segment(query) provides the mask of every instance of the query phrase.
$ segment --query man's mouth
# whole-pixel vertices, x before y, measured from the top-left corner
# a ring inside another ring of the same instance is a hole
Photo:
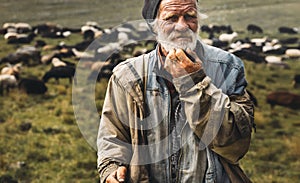
[[[178,36],[173,40],[186,41],[191,41],[192,40],[190,36]]]

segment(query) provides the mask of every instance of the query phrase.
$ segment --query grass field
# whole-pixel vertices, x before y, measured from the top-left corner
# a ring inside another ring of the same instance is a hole
[[[0,182],[11,178],[20,182],[98,182],[98,177],[96,169],[96,152],[83,137],[75,120],[72,102],[72,87],[67,80],[62,80],[58,86],[52,79],[47,85],[49,90],[45,96],[27,95],[14,89],[8,96],[0,97]],[[267,93],[278,90],[285,90],[300,94],[299,89],[294,89],[291,84],[293,75],[300,72],[300,58],[285,60],[291,69],[284,69],[277,67],[271,67],[264,64],[256,64],[245,60],[246,76],[249,83],[248,87],[257,97],[259,105],[255,111],[255,121],[257,125],[257,132],[253,134],[252,143],[248,153],[241,162],[242,167],[255,183],[296,182],[300,179],[300,111],[277,106],[273,109],[264,101]],[[122,1],[117,4],[112,1],[99,1],[93,0],[88,2],[79,0],[67,1],[20,1],[18,5],[12,1],[0,0],[1,6],[1,23],[9,21],[22,21],[34,24],[49,21],[56,22],[66,26],[77,27],[83,24],[88,20],[95,20],[105,27],[117,25],[122,22],[140,18],[140,0]],[[289,36],[277,33],[277,28],[282,25],[299,27],[299,2],[295,0],[268,0],[262,1],[256,0],[250,1],[228,0],[224,1],[218,0],[199,0],[203,5],[202,12],[210,16],[202,23],[231,24],[234,30],[239,30],[241,37],[252,37],[245,30],[247,24],[254,23],[264,28],[265,33],[255,37],[285,38]],[[36,77],[41,78],[44,72],[49,69],[51,65],[40,65],[33,67],[25,67],[22,71],[22,77]],[[107,82],[104,80],[96,85],[96,104],[100,114]],[[9,45],[0,37],[0,58],[14,51],[19,45]],[[45,40],[49,43],[54,45],[64,41],[69,44],[73,44],[81,40],[81,35],[75,34],[66,39]],[[31,124],[31,128],[24,129],[25,124]],[[120,14],[115,13],[112,9],[120,9]],[[10,10],[14,10],[14,16],[9,16]],[[70,62],[77,62],[71,58]],[[29,4],[35,2],[35,6]]]

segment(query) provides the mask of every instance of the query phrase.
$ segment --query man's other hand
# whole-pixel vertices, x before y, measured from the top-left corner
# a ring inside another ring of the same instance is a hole
[[[127,169],[125,166],[122,166],[120,167],[115,171],[110,174],[106,179],[106,183],[123,183],[125,182]]]

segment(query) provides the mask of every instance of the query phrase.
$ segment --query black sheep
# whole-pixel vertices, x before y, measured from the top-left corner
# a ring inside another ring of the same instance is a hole
[[[298,37],[290,37],[292,38],[281,39],[278,41],[282,44],[296,44],[298,41]]]
[[[242,50],[238,50],[233,52],[231,52],[235,55],[243,59],[245,59],[249,61],[252,61],[256,63],[266,63],[265,58],[265,57],[260,55],[253,51],[248,49],[240,49]]]
[[[258,33],[263,33],[263,29],[262,28],[258,26],[253,24],[249,24],[247,27],[247,30],[253,34]]]
[[[43,81],[36,79],[24,78],[22,79],[21,79],[18,85],[19,89],[22,91],[26,92],[28,94],[43,94],[47,92],[47,88],[44,83]]]
[[[31,43],[31,42],[35,37],[36,35],[33,33],[31,33],[27,35],[23,34],[20,34],[15,37],[8,39],[7,42],[9,44],[27,44]]]
[[[293,28],[282,26],[283,27],[279,27],[278,30],[280,33],[295,34],[296,34],[298,33],[298,29],[297,28]]]
[[[49,79],[54,78],[55,78],[56,82],[59,83],[59,79],[62,78],[69,78],[70,83],[72,83],[72,80],[75,74],[75,67],[69,66],[62,66],[58,67],[54,67],[52,68],[47,72],[45,73],[42,79],[45,83],[48,82]],[[74,78],[74,80],[76,84],[76,80]]]
[[[293,82],[293,86],[294,88],[298,88],[298,87],[300,84],[300,74],[296,74],[294,77]]]

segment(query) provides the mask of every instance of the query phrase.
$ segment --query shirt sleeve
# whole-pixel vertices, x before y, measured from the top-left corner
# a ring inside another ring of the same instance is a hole
[[[173,80],[175,87],[179,93],[181,99],[184,103],[184,107],[188,123],[193,132],[198,136],[204,144],[231,163],[236,163],[245,155],[248,150],[250,143],[253,120],[253,105],[248,94],[245,92],[246,82],[244,82],[243,71],[238,74],[236,78],[236,91],[239,91],[239,95],[234,94],[230,96],[225,94],[213,84],[208,76],[202,77],[204,73],[202,70]],[[194,78],[203,78],[201,81],[196,83]]]

